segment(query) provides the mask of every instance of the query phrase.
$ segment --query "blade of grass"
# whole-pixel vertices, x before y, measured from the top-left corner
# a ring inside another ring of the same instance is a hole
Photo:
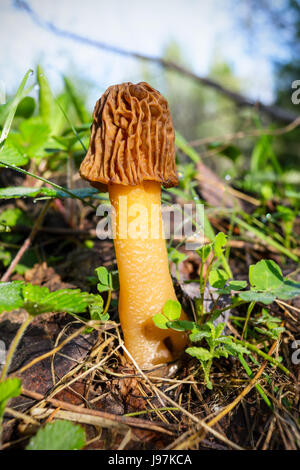
[[[271,402],[260,385],[256,383],[255,387],[269,408],[273,409],[273,406]],[[254,375],[251,369],[241,354],[238,355],[240,361],[246,372],[249,377],[253,379]]]
[[[96,210],[96,206],[95,206],[79,196],[75,194],[71,191],[55,183],[40,176],[34,174],[28,171],[16,166],[12,165],[9,164],[0,160],[0,164],[7,168],[14,170],[23,174],[28,175],[46,183],[59,190],[68,194],[71,198],[80,200],[81,201]]]
[[[87,153],[87,150],[79,135],[69,118],[65,112],[63,108],[59,102],[58,99],[55,99],[55,101],[58,106],[62,112],[64,116],[71,128],[74,134],[80,143],[85,153]]]
[[[87,153],[87,150],[79,135],[59,101],[59,99],[54,97],[51,90],[47,80],[44,76],[43,78],[44,73],[42,69],[38,67],[38,72],[39,76],[40,88],[43,84],[43,96],[42,102],[43,114],[44,117],[47,112],[47,106],[50,110],[51,101],[51,97],[61,111],[73,132],[76,137],[81,145],[85,153]]]
[[[74,107],[77,115],[80,120],[81,123],[86,123],[90,121],[90,117],[84,106],[83,102],[82,101],[78,95],[72,83],[69,79],[68,77],[64,76],[63,78],[64,80],[65,88],[68,93],[70,97]]]
[[[0,138],[0,144],[5,141],[10,131],[11,126],[14,118],[15,113],[20,102],[24,97],[25,96],[32,90],[33,86],[28,88],[24,91],[25,86],[29,76],[33,73],[33,69],[29,69],[26,73],[23,79],[11,104],[10,109],[6,118],[2,131]]]

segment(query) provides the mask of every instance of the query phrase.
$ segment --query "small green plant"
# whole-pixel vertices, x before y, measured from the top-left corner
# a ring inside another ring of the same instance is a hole
[[[203,371],[207,388],[212,389],[212,384],[209,377],[212,364],[215,358],[226,357],[229,355],[235,355],[249,353],[247,349],[241,345],[236,344],[230,336],[224,336],[223,331],[226,323],[219,323],[215,328],[213,321],[217,319],[222,312],[216,311],[213,317],[202,326],[194,322],[183,320],[179,320],[181,313],[181,306],[178,301],[168,300],[164,306],[163,313],[155,315],[153,318],[155,325],[162,329],[171,328],[177,331],[190,331],[189,339],[193,343],[199,343],[204,339],[206,343],[206,348],[198,346],[188,347],[186,352],[199,360]]]
[[[247,348],[240,344],[236,344],[231,336],[227,336],[222,333],[225,327],[225,323],[221,322],[215,327],[211,319],[201,327],[197,327],[193,329],[189,339],[193,342],[198,342],[204,339],[207,344],[208,348],[194,346],[186,349],[186,352],[190,355],[197,358],[200,362],[201,366],[203,370],[207,388],[212,390],[212,384],[209,377],[213,360],[222,357],[226,358],[230,355],[237,356],[240,354],[249,354],[250,352]]]
[[[259,317],[252,320],[254,326],[254,330],[261,334],[269,337],[274,340],[279,338],[279,336],[286,328],[279,326],[283,321],[279,318],[272,315],[264,308],[263,308]]]
[[[46,424],[43,428],[39,429],[36,435],[30,439],[30,441],[25,450],[80,450],[85,446],[86,440],[84,431],[80,425],[76,425],[70,422],[62,420],[58,420]]]
[[[108,311],[111,303],[111,299],[112,291],[116,289],[117,287],[116,279],[113,277],[112,273],[109,272],[106,267],[102,266],[95,269],[96,276],[98,277],[94,279],[97,284],[97,289],[100,294],[107,292],[107,299],[105,307],[103,307],[103,300],[101,296],[97,295],[94,300],[89,306],[89,310],[91,319],[93,320],[108,321],[110,317]],[[94,278],[90,279],[93,283]]]
[[[204,294],[208,280],[211,283],[212,287],[216,287],[220,288],[224,286],[227,280],[230,276],[229,272],[218,267],[222,261],[222,260],[227,238],[223,232],[221,232],[216,235],[211,243],[202,246],[197,252],[201,259],[200,272],[200,301],[196,303],[196,307],[200,323],[202,322],[205,313],[204,308]],[[210,258],[210,262],[208,264],[205,276],[203,276],[204,263]]]
[[[252,351],[276,365],[289,375],[289,372],[281,363],[259,349],[255,345],[244,340],[238,340],[233,335],[224,335],[225,322],[216,323],[223,312],[243,304],[249,304],[246,317],[232,317],[239,325],[242,321],[242,337],[246,338],[250,322],[253,329],[251,333],[253,338],[260,340],[265,338],[278,339],[280,334],[284,331],[284,327],[280,326],[281,320],[270,314],[266,308],[262,309],[259,315],[250,320],[251,314],[257,302],[268,305],[277,299],[288,300],[300,295],[300,284],[283,277],[280,267],[273,260],[262,260],[249,267],[249,277],[250,289],[245,290],[248,282],[244,280],[231,280],[227,272],[218,267],[226,242],[226,236],[222,233],[218,233],[212,243],[203,246],[197,251],[202,261],[200,272],[200,298],[195,300],[196,321],[180,320],[181,308],[179,301],[170,300],[166,302],[162,312],[155,315],[153,319],[156,326],[163,329],[171,328],[177,331],[188,331],[190,341],[197,345],[186,348],[186,352],[199,360],[203,371],[207,388],[211,389],[210,371],[214,360],[222,357],[235,356],[239,358],[244,368],[248,371],[243,355],[250,355]],[[208,313],[204,309],[204,292],[209,283],[217,297]],[[225,294],[230,295],[229,305],[221,310],[217,308],[219,296]],[[208,261],[210,255],[210,259],[204,278],[203,275],[203,264]]]
[[[12,342],[8,352],[6,361],[2,370],[1,376],[1,380],[4,380],[8,371],[14,353],[28,325],[35,316],[43,313],[52,312],[66,312],[78,318],[84,323],[88,321],[78,315],[89,310],[91,320],[100,321],[105,321],[109,319],[108,311],[110,300],[108,302],[104,310],[103,307],[103,298],[98,294],[90,294],[79,289],[62,289],[52,292],[46,287],[33,285],[22,281],[13,281],[11,282],[0,282],[0,313],[23,308],[29,313],[28,317],[22,324]]]

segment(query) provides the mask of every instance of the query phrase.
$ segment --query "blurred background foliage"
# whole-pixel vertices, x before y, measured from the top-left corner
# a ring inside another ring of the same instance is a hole
[[[224,214],[224,200],[219,200],[220,208],[199,189],[198,176],[208,167],[218,179],[216,185],[224,184],[257,200],[249,214],[249,208],[238,209],[240,228],[257,227],[261,240],[271,236],[273,241],[288,250],[290,258],[297,259],[295,252],[299,237],[293,231],[299,208],[300,171],[299,122],[292,119],[281,120],[258,106],[247,106],[240,106],[232,95],[246,97],[249,90],[248,76],[243,78],[217,45],[211,46],[209,67],[204,80],[195,78],[193,59],[187,54],[177,38],[170,37],[158,58],[143,60],[135,59],[136,68],[122,73],[119,81],[147,81],[168,98],[178,139],[178,168],[180,172],[180,186],[169,192],[186,200],[198,198],[204,201],[207,207]],[[78,169],[88,146],[92,113],[91,94],[95,92],[95,83],[87,77],[88,73],[82,74],[77,64],[63,74],[60,89],[53,87],[47,69],[41,60],[40,64],[29,64],[36,69],[29,90],[20,97],[10,132],[0,150],[0,160],[25,169],[25,179],[18,183],[28,188],[42,186],[42,180],[35,182],[34,176],[52,181],[71,191],[78,191],[83,184],[78,175]],[[250,55],[271,53],[269,59],[273,65],[274,100],[266,108],[276,106],[294,118],[299,115],[299,108],[291,102],[292,82],[300,78],[299,46],[300,24],[300,0],[267,1],[249,0],[241,5],[235,0],[228,0],[226,8],[231,9],[237,27],[242,33]],[[49,38],[58,36],[62,44],[73,35],[37,18],[33,3],[18,1],[13,2],[17,12],[27,15],[42,29],[48,29]],[[12,93],[0,107],[0,129],[4,127],[16,97]],[[1,236],[6,245],[1,256],[4,265],[8,266],[11,259],[9,248],[19,241],[6,232]],[[1,171],[2,199],[12,194],[13,180]],[[96,43],[96,49],[108,48],[113,61],[126,60],[126,52],[110,50],[112,46]],[[275,36],[280,53],[274,55],[275,49],[265,51],[265,42],[270,45]],[[74,32],[73,47],[90,40]],[[6,212],[1,219],[2,232],[9,226]],[[107,87],[96,87],[98,98]],[[27,193],[17,190],[15,197],[25,197]],[[176,65],[177,70],[167,67],[168,62]],[[39,196],[47,197],[45,186]],[[229,209],[227,215],[232,223],[234,219]],[[132,51],[128,55],[129,62],[136,52]],[[235,42],[234,31],[229,38]],[[74,219],[74,208],[69,218]],[[76,193],[76,197],[80,199],[82,194]],[[32,192],[30,197],[36,197],[36,193]],[[95,44],[87,44],[91,49]],[[37,259],[32,255],[32,263]],[[189,77],[187,71],[194,75]]]

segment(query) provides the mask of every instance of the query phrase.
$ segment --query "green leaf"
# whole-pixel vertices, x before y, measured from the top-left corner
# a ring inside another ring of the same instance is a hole
[[[167,319],[166,318],[163,314],[160,313],[153,316],[153,321],[156,326],[161,329],[168,329],[167,323],[168,323]]]
[[[231,290],[233,290],[237,291],[241,290],[246,287],[247,287],[247,282],[242,280],[236,280],[232,281],[228,281],[230,282],[228,283]]]
[[[222,333],[225,327],[225,323],[224,322],[220,322],[220,324],[219,322],[215,328],[215,339],[218,339]]]
[[[216,268],[218,269],[212,269],[209,275],[209,282],[212,287],[219,288],[223,288],[228,278],[228,275],[224,270],[220,269]]]
[[[285,279],[283,283],[279,288],[275,289],[272,290],[272,293],[278,298],[282,300],[289,300],[294,298],[300,295],[300,283],[299,283]]]
[[[31,97],[27,96],[22,99],[19,104],[16,111],[15,116],[18,117],[22,117],[26,119],[28,119],[33,113],[35,109],[35,100]]]
[[[0,213],[0,219],[1,223],[7,226],[12,227],[16,226],[17,225],[23,225],[29,227],[31,226],[30,219],[26,216],[27,215],[18,208],[16,207],[12,209],[7,209]]]
[[[256,289],[264,291],[269,290],[275,289],[281,286],[284,280],[282,274],[280,267],[272,260],[262,260],[255,264],[256,265],[251,265],[249,269],[249,279],[251,286]]]
[[[82,292],[78,289],[62,289],[50,293],[48,287],[34,286],[30,284],[26,284],[22,290],[24,301],[24,308],[32,315],[36,315],[48,312],[66,312],[72,314],[82,313],[86,310],[90,302],[94,300],[93,296],[85,292]]]
[[[21,391],[21,383],[20,379],[16,378],[9,378],[4,381],[0,383],[0,418],[3,416],[6,405],[8,400],[14,397],[16,397],[20,395]]]
[[[90,293],[80,291],[80,289],[61,289],[48,294],[44,301],[45,306],[43,311],[60,312],[65,312],[77,314],[84,312],[87,308],[93,298]],[[40,305],[43,306],[43,304]]]
[[[265,324],[269,328],[277,327],[282,321],[281,318],[275,316],[270,314],[267,309],[263,308],[261,317],[257,318],[254,320],[256,324]]]
[[[275,300],[276,297],[270,292],[260,292],[253,290],[249,291],[247,291],[239,293],[240,300],[241,299],[250,302],[254,301],[261,302],[267,305],[271,303]]]
[[[49,312],[49,310],[44,310],[45,305],[43,305],[47,296],[49,293],[49,289],[46,287],[36,286],[38,285],[25,284],[22,289],[22,293],[24,301],[24,306],[27,311],[32,315],[36,315],[40,313]]]
[[[29,75],[33,73],[32,69],[28,70],[23,79],[13,100],[11,101],[9,109],[2,131],[0,138],[0,144],[5,141],[10,131],[11,126],[14,118],[15,113],[20,102],[23,98],[25,94],[29,93],[30,89],[28,89],[24,91],[26,83],[28,79]]]
[[[164,305],[163,312],[164,314],[170,321],[177,320],[180,318],[181,312],[181,306],[179,302],[175,300],[168,300]]]
[[[210,319],[210,323],[212,323],[216,321],[222,314],[222,310],[216,309],[212,315],[211,313]]]
[[[272,338],[273,339],[277,339],[282,332],[286,330],[285,329],[284,327],[274,327],[270,330],[268,330],[264,328],[255,327],[255,331]]]
[[[169,259],[177,265],[181,262],[187,259],[187,255],[178,251],[178,250],[172,247],[170,248],[168,248],[168,255]]]
[[[83,429],[80,425],[76,425],[67,421],[57,420],[51,423],[47,423],[45,427],[39,430],[35,436],[30,441],[25,450],[81,450],[85,445],[86,440],[85,437],[85,433]]]
[[[199,329],[199,327],[193,329],[191,334],[189,335],[189,339],[193,342],[197,342],[202,340],[205,337],[209,338],[210,336],[211,338],[211,332],[203,329]]]
[[[244,346],[240,344],[233,342],[230,336],[226,337],[220,338],[219,339],[218,341],[224,344],[225,349],[227,350],[229,354],[234,355],[234,356],[240,354],[250,354],[250,351]]]
[[[101,293],[106,292],[110,290],[111,290],[109,286],[100,284],[99,282],[97,285],[98,292]]]
[[[21,281],[15,281],[11,282],[0,282],[0,314],[4,311],[9,311],[17,309],[23,307],[22,286],[25,284]]]
[[[48,125],[44,123],[37,117],[33,117],[24,121],[19,125],[20,134],[11,134],[10,138],[14,145],[19,148],[20,151],[27,154],[30,158],[39,158],[43,157],[45,147],[49,140],[50,134],[50,129]]]
[[[54,197],[57,195],[57,191],[51,188],[32,188],[26,187],[20,186],[22,187],[14,187],[0,188],[0,199],[20,198],[29,197],[45,196]]]
[[[17,148],[10,141],[9,143],[8,138],[5,143],[0,150],[0,167],[2,167],[8,164],[16,166],[23,166],[27,164],[28,162],[28,158]]]
[[[109,286],[109,273],[106,267],[102,266],[97,268],[96,267],[95,271],[98,277],[99,281],[102,285]]]
[[[191,321],[185,320],[176,320],[172,321],[168,321],[167,323],[167,327],[170,328],[171,328],[176,331],[191,331],[195,327],[195,323]]]
[[[219,258],[223,253],[223,249],[222,247],[226,245],[227,239],[226,235],[222,232],[219,232],[216,236],[213,243],[214,250],[215,256]]]
[[[218,347],[218,348],[214,350],[214,357],[217,358],[223,357],[228,358],[228,357],[230,353],[223,347]]]
[[[100,293],[111,290],[113,290],[112,277],[111,272],[110,274],[106,267],[102,266],[97,268],[96,267],[95,271],[97,275],[100,282],[97,284],[97,288]]]
[[[251,354],[251,352],[246,348],[244,346],[233,343],[229,343],[231,344],[225,344],[225,347],[230,354],[234,356],[238,355],[239,354]]]
[[[202,362],[205,362],[209,360],[213,357],[210,351],[204,348],[200,347],[190,347],[186,349],[186,351],[187,353],[192,356],[195,357]]]
[[[206,261],[212,249],[212,243],[207,244],[203,245],[200,249],[196,250],[197,253],[200,257],[203,263]]]
[[[97,320],[106,321],[109,319],[109,315],[107,313],[104,317],[102,314],[103,310],[103,300],[101,296],[99,295],[94,295],[90,295],[91,302],[88,307],[89,307],[90,316],[92,320]]]

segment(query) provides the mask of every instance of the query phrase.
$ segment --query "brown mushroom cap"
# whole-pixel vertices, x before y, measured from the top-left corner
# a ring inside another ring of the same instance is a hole
[[[80,167],[80,175],[94,186],[103,191],[107,191],[107,183],[115,183],[125,185],[137,185],[145,181],[154,181],[159,182],[166,187],[171,187],[178,184],[175,162],[174,130],[167,101],[160,93],[145,82],[134,84],[129,82],[109,87],[96,104],[94,110],[89,149]]]

